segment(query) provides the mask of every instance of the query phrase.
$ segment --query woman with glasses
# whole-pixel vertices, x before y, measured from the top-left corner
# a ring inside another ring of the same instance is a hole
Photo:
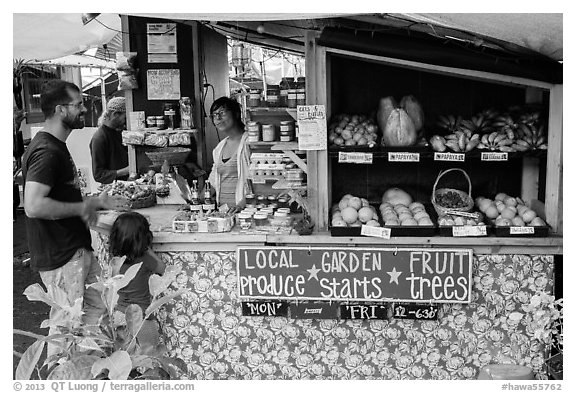
[[[213,166],[209,178],[211,184],[216,195],[216,200],[219,206],[225,204],[234,211],[240,211],[245,206],[245,195],[250,192],[251,188],[248,177],[249,173],[250,151],[247,141],[247,136],[241,117],[241,110],[238,102],[227,97],[222,97],[213,102],[210,109],[210,116],[219,134],[225,136],[213,150]]]

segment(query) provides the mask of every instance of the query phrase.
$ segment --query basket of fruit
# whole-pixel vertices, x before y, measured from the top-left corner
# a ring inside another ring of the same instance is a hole
[[[129,202],[130,209],[139,209],[154,206],[156,203],[156,194],[152,186],[136,184],[135,182],[121,181],[116,181],[110,185],[107,185],[102,192],[106,192],[109,196],[124,196]]]
[[[431,201],[434,208],[440,217],[453,211],[460,212],[468,212],[472,210],[474,203],[471,194],[472,185],[468,174],[463,170],[459,168],[452,168],[441,172],[440,172],[435,182],[433,187]],[[461,172],[465,177],[468,183],[468,192],[463,191],[451,188],[446,188],[436,189],[440,178],[448,173],[454,171]]]

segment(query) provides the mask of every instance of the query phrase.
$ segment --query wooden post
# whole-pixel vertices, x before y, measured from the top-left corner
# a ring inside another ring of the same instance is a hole
[[[546,220],[552,228],[552,232],[559,233],[563,233],[563,224],[562,220],[563,206],[563,199],[562,195],[563,185],[562,181],[563,163],[563,153],[562,149],[563,141],[563,130],[562,126],[563,112],[563,85],[554,85],[550,90],[549,118],[548,125],[548,147],[546,177],[545,208],[546,216]]]
[[[197,147],[197,160],[200,164],[202,168],[207,169],[207,159],[206,144],[204,120],[202,107],[203,103],[202,97],[203,89],[203,81],[200,80],[200,70],[202,65],[200,63],[200,55],[201,51],[200,46],[200,32],[199,23],[195,21],[192,21],[192,40],[193,62],[193,68],[194,102],[195,126],[198,131],[196,135],[198,136],[196,143]]]
[[[308,173],[307,181],[308,183],[308,200],[310,201],[311,215],[316,225],[315,231],[323,231],[327,229],[328,207],[328,181],[327,158],[327,150],[321,151],[307,151]],[[326,98],[327,84],[325,71],[326,57],[326,53],[324,49],[316,45],[316,40],[319,34],[316,32],[307,31],[306,36],[305,46],[306,66],[306,100],[308,105],[320,104],[327,105]]]
[[[521,192],[520,197],[528,203],[534,199],[538,199],[539,180],[539,173],[540,159],[538,158],[525,156],[522,160],[522,175]],[[526,104],[537,103],[542,103],[543,90],[541,89],[530,87],[526,87],[525,100]]]
[[[122,50],[125,52],[130,52],[129,20],[129,15],[121,15],[121,28],[123,36],[122,39]],[[128,145],[129,174],[129,178],[138,178],[137,167],[137,153],[135,147],[132,145]],[[133,111],[134,107],[132,90],[124,90],[124,95],[126,102],[126,112],[127,114]],[[103,107],[103,111],[106,109]]]

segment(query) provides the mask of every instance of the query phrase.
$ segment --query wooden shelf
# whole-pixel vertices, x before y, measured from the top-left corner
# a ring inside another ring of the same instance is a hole
[[[260,115],[281,116],[287,114],[289,114],[295,121],[297,117],[297,108],[279,107],[247,107],[247,111],[256,114]]]
[[[259,147],[266,148],[270,148],[270,150],[279,151],[289,150],[294,151],[298,150],[298,141],[290,142],[282,142],[278,141],[266,142],[261,141],[259,142],[249,142],[249,146],[258,148]]]

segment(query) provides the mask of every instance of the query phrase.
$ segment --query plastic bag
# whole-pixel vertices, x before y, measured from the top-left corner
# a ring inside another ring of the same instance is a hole
[[[134,71],[136,68],[136,60],[137,52],[116,52],[116,69],[119,71]]]

